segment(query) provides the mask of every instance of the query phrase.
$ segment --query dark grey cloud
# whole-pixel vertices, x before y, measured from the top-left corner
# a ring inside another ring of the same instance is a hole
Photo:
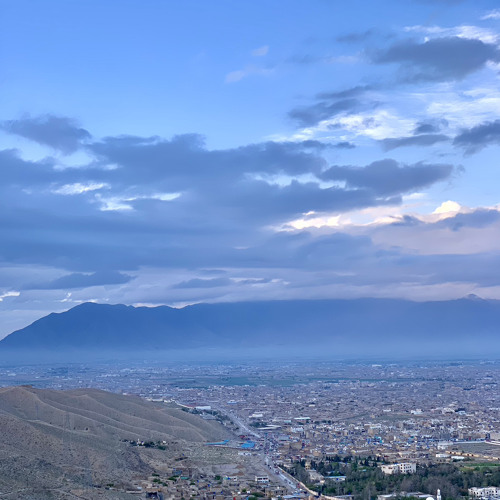
[[[407,215],[391,224],[393,226],[418,227],[416,226],[437,229],[447,228],[454,231],[458,231],[465,228],[483,228],[500,221],[500,212],[495,209],[486,209],[480,208],[471,212],[465,213],[459,213],[433,223],[425,222],[414,216]]]
[[[271,227],[280,226],[309,212],[336,212],[401,203],[402,195],[445,179],[451,174],[452,166],[418,164],[406,166],[391,160],[373,163],[365,167],[345,166],[330,167],[323,155],[326,147],[318,141],[283,143],[269,142],[222,150],[209,150],[200,136],[186,135],[172,138],[116,136],[88,143],[85,150],[95,158],[87,166],[59,170],[52,160],[24,161],[12,150],[0,151],[0,211],[0,259],[10,263],[52,266],[75,273],[43,286],[50,288],[97,285],[106,281],[117,283],[129,278],[105,273],[136,270],[145,265],[149,266],[217,269],[228,266],[284,265],[283,249],[268,241]],[[311,181],[304,182],[292,179],[305,173]],[[323,180],[338,180],[332,187],[324,187]],[[167,201],[165,193],[178,193],[178,198]],[[286,176],[293,178],[286,184],[274,181]],[[292,250],[296,246],[286,239]],[[347,144],[336,147],[351,147]]]
[[[46,283],[41,283],[24,286],[24,289],[42,289],[46,290],[83,288],[95,286],[123,284],[131,281],[133,277],[126,274],[115,271],[104,271],[104,270],[88,274],[78,273],[72,273]]]
[[[484,123],[463,131],[455,137],[453,144],[456,146],[463,147],[468,154],[473,153],[489,145],[496,145],[500,144],[500,120],[494,120],[496,121]]]
[[[425,134],[436,134],[440,132],[448,127],[448,122],[446,119],[442,118],[443,119],[427,121],[419,122],[413,131],[414,135]]]
[[[323,99],[325,100],[329,99],[333,100],[340,99],[346,99],[359,97],[363,96],[367,92],[374,89],[374,86],[364,85],[357,86],[346,89],[340,91],[324,92],[318,93],[316,97],[319,99]]]
[[[337,115],[343,113],[352,113],[357,112],[361,109],[365,110],[375,108],[379,103],[375,101],[367,98],[367,93],[373,87],[365,86],[358,86],[335,92],[325,92],[317,94],[315,102],[311,104],[294,108],[287,115],[300,126],[306,127],[315,125],[324,120],[332,118]]]
[[[36,142],[40,144],[49,146],[66,154],[71,153],[80,148],[82,142],[90,139],[91,135],[88,131],[78,126],[77,122],[70,118],[51,115],[45,115],[37,117],[27,117],[15,120],[4,121],[0,123],[0,128],[6,132],[20,136]]]
[[[19,152],[13,149],[0,150],[0,190],[2,185],[6,186],[11,184],[20,186],[23,185],[29,185],[30,187],[49,182],[56,179],[57,175],[54,170],[55,162],[51,159],[46,159],[38,161],[30,161],[22,160],[19,156]]]
[[[355,144],[352,143],[347,141],[342,141],[334,144],[333,147],[339,149],[353,149],[356,147]]]
[[[469,213],[459,213],[452,217],[447,218],[436,223],[436,227],[445,227],[454,231],[458,231],[464,228],[484,228],[500,221],[500,211],[493,209],[478,209]]]
[[[353,98],[349,99],[345,99],[329,101],[325,100],[315,103],[314,105],[298,107],[289,112],[289,117],[300,125],[305,127],[309,126],[313,126],[323,120],[329,119],[340,113],[347,112],[353,112],[361,107],[361,100]]]
[[[348,189],[366,189],[378,196],[390,196],[418,190],[429,186],[437,182],[449,178],[453,171],[453,166],[448,164],[431,164],[419,163],[412,165],[403,165],[392,159],[388,159],[374,162],[365,167],[341,166],[332,166],[321,175],[324,180],[339,181],[345,181]]]
[[[476,39],[470,39],[458,37],[443,37],[420,42],[416,40],[405,40],[397,42],[386,49],[368,54],[372,62],[376,64],[385,64],[394,63],[401,64],[402,78],[409,82],[459,80],[482,68],[490,61],[500,62],[500,51],[496,45]]]
[[[431,146],[437,143],[450,141],[449,137],[443,134],[421,134],[413,136],[397,138],[390,138],[382,140],[381,143],[385,151],[387,151],[402,147],[406,147],[415,146],[419,147],[426,146]]]
[[[394,221],[391,225],[394,226],[415,227],[424,225],[424,224],[421,220],[414,216],[409,215],[405,215],[401,218],[399,218]]]
[[[439,128],[436,124],[423,122],[418,124],[414,131],[414,134],[434,134],[438,132]]]

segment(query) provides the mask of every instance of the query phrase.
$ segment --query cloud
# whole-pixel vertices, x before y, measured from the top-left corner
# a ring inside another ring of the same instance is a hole
[[[401,255],[412,256],[444,256],[459,255],[472,266],[471,273],[485,271],[482,261],[483,257],[500,257],[500,213],[498,208],[461,209],[457,212],[430,214],[426,216],[418,215],[402,218],[392,224],[380,225],[369,231],[374,244],[387,248],[398,248]],[[440,269],[436,268],[431,271],[437,274]],[[456,275],[460,274],[458,269]]]
[[[495,31],[491,29],[472,25],[462,25],[450,27],[444,27],[433,25],[416,25],[405,27],[404,31],[408,32],[421,33],[426,35],[426,39],[457,37],[465,39],[479,40],[487,44],[496,44],[499,40],[499,34]]]
[[[45,184],[57,178],[57,174],[54,169],[56,163],[51,159],[45,159],[37,161],[32,161],[24,160],[19,157],[19,152],[13,149],[8,149],[4,150],[0,150],[0,164],[2,167],[0,170],[0,181],[1,179],[0,190],[3,184],[4,187],[12,184],[25,186],[31,188]]]
[[[353,149],[356,147],[355,144],[352,143],[348,141],[342,141],[334,144],[333,145],[334,148],[341,149]]]
[[[97,271],[97,272],[85,274],[83,273],[72,273],[48,282],[28,285],[23,288],[28,289],[55,290],[58,289],[69,289],[84,288],[96,286],[123,284],[130,282],[134,277],[115,271]]]
[[[91,182],[86,184],[82,183],[66,184],[59,187],[53,190],[54,193],[64,195],[75,195],[98,190],[105,188],[109,188],[109,185],[102,183],[93,183]]]
[[[78,126],[75,120],[66,117],[62,117],[49,114],[32,118],[33,117],[26,117],[21,119],[4,121],[0,123],[0,128],[8,133],[17,135],[60,151],[66,154],[72,153],[81,147],[82,142],[89,140],[92,137],[88,131]]]
[[[270,67],[265,68],[253,65],[247,65],[242,69],[233,71],[226,74],[225,79],[225,83],[235,83],[240,81],[250,76],[255,76],[253,75],[262,76],[268,76],[274,72],[274,69]]]
[[[5,298],[12,297],[18,297],[20,296],[20,292],[16,291],[9,291],[0,294],[0,302],[3,302]]]
[[[421,42],[414,40],[399,41],[388,48],[371,54],[371,61],[376,64],[386,64],[395,63],[401,65],[402,79],[408,82],[460,80],[470,74],[483,68],[489,61],[500,62],[500,52],[495,44],[482,42],[481,40],[456,37],[450,37],[436,38]]]
[[[257,57],[261,57],[267,55],[269,51],[269,46],[265,45],[255,49],[251,51],[252,56]]]
[[[325,100],[314,105],[310,106],[305,106],[293,109],[289,113],[289,117],[301,126],[308,126],[315,125],[319,122],[330,118],[338,114],[346,112],[353,112],[361,107],[361,103],[359,99],[352,98],[348,99],[337,100],[329,102]]]
[[[490,11],[480,18],[483,20],[487,20],[491,19],[496,20],[500,19],[500,9],[497,9]]]
[[[391,138],[385,139],[381,141],[383,148],[387,151],[402,147],[416,146],[420,147],[425,146],[431,146],[437,143],[446,142],[450,140],[448,136],[441,134],[421,134],[413,136],[397,138]]]
[[[391,159],[387,159],[374,162],[365,167],[333,166],[326,170],[322,175],[323,180],[344,181],[349,189],[367,189],[373,192],[378,196],[391,196],[418,190],[448,178],[453,171],[453,166],[444,164],[429,164],[419,163],[412,165],[402,165]]]
[[[342,43],[357,43],[364,42],[373,36],[376,32],[372,29],[371,29],[360,32],[355,32],[347,33],[343,35],[336,37],[336,41]]]
[[[292,137],[297,140],[320,138],[330,143],[334,140],[342,139],[344,141],[349,138],[353,140],[363,137],[367,137],[378,141],[389,138],[393,138],[396,134],[408,134],[412,133],[415,127],[415,118],[402,116],[387,109],[380,109],[370,112],[362,112],[340,113],[336,116],[326,120],[321,121],[317,125],[304,128],[294,133]]]
[[[304,127],[308,127],[316,125],[321,121],[330,119],[336,115],[353,113],[361,109],[372,108],[377,106],[377,102],[365,99],[366,94],[372,88],[367,86],[356,86],[342,91],[321,93],[316,96],[316,102],[309,105],[297,107],[291,110],[287,115],[299,125]]]
[[[195,278],[180,282],[172,286],[172,288],[207,288],[228,286],[234,283],[228,278],[218,278],[204,279]]]
[[[441,227],[446,227],[454,231],[458,231],[463,228],[482,228],[490,226],[495,223],[500,222],[500,212],[495,209],[479,209],[466,213],[457,212],[454,216],[443,219],[436,224]]]
[[[255,246],[274,229],[309,212],[342,212],[357,209],[400,204],[404,194],[443,180],[452,172],[451,166],[418,164],[405,166],[391,160],[371,164],[366,167],[346,166],[330,167],[324,155],[329,150],[319,141],[275,142],[271,141],[227,149],[207,149],[201,136],[191,134],[165,139],[158,137],[115,136],[87,143],[86,152],[92,158],[88,165],[61,169],[51,160],[23,161],[14,150],[1,151],[0,206],[3,216],[0,222],[0,258],[7,262],[48,266],[78,274],[48,282],[50,287],[90,286],[106,279],[124,280],[123,276],[95,274],[96,270],[122,272],[137,271],[141,266],[217,268],[247,264],[252,267],[262,261],[263,255],[254,253]],[[350,148],[350,144],[336,144],[332,147]]]
[[[500,120],[496,120],[492,122],[487,122],[463,131],[455,137],[453,144],[460,147],[463,147],[467,153],[471,154],[489,145],[496,145],[500,144]]]
[[[425,123],[419,123],[416,127],[414,131],[414,134],[434,134],[438,132],[439,128],[436,124],[432,123],[427,123],[423,122]]]

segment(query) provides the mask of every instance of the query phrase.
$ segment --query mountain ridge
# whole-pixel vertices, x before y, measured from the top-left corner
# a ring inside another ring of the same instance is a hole
[[[336,347],[347,352],[355,348],[379,351],[411,348],[426,343],[429,350],[461,347],[465,352],[477,350],[480,343],[484,343],[484,352],[499,352],[500,301],[479,299],[475,297],[435,302],[416,302],[400,299],[341,299],[235,302],[229,303],[197,304],[178,309],[167,306],[143,307],[89,303],[84,303],[61,313],[52,313],[9,335],[0,341],[0,352],[6,350],[39,349],[43,350],[98,349],[122,351],[145,350],[182,350],[215,348],[247,349],[262,346],[277,348],[296,345]]]

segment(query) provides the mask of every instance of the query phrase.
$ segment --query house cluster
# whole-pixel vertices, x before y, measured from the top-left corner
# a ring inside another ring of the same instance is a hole
[[[231,476],[205,476],[197,474],[191,474],[187,471],[181,471],[181,476],[169,475],[175,471],[171,471],[161,476],[157,474],[149,477],[142,485],[142,489],[145,493],[147,498],[154,498],[162,500],[176,500],[194,498],[205,500],[243,500],[253,495],[258,497],[271,498],[285,497],[288,493],[284,487],[272,482],[268,476],[258,475],[260,476],[244,477],[239,475]]]

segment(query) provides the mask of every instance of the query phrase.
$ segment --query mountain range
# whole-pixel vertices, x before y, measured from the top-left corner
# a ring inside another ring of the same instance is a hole
[[[500,354],[500,301],[480,299],[472,296],[458,300],[421,302],[393,299],[309,300],[198,304],[178,309],[166,306],[148,307],[84,303],[62,313],[52,313],[9,335],[0,342],[0,354],[16,351],[59,352],[70,351],[130,353],[136,352],[199,352],[203,355],[226,352],[264,354],[269,356],[317,354],[328,357],[405,356],[495,356]]]

